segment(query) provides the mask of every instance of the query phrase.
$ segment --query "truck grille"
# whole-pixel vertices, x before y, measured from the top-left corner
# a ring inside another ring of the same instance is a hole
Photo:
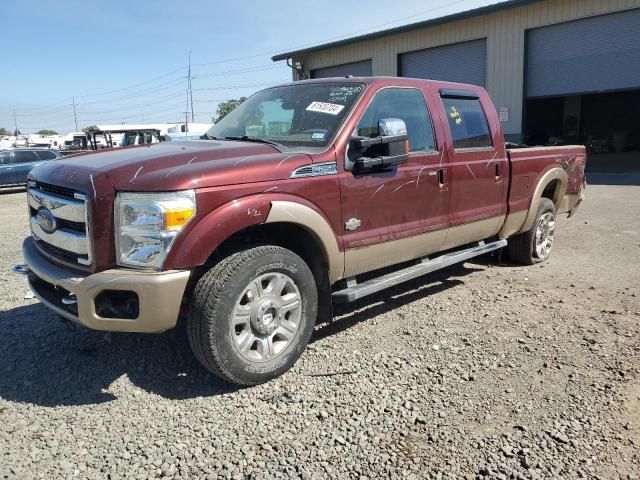
[[[63,187],[35,181],[29,179],[27,192],[29,207],[31,232],[38,248],[48,257],[66,264],[78,266],[87,266],[91,264],[91,251],[88,230],[87,204],[85,194]]]

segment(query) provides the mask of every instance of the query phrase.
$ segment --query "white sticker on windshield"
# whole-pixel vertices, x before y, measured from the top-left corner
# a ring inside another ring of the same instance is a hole
[[[313,140],[323,140],[325,137],[325,133],[323,132],[313,132],[311,138]]]
[[[338,115],[344,107],[344,105],[314,101],[305,109],[308,111],[323,113],[334,115]]]

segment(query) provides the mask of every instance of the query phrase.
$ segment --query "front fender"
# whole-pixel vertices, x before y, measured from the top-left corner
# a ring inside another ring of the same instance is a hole
[[[297,201],[292,201],[285,197],[272,202],[270,211],[267,220],[268,223],[291,223],[296,224],[304,228],[312,234],[318,242],[322,249],[329,268],[328,276],[331,284],[342,278],[343,278],[345,261],[344,252],[340,251],[336,235],[325,217],[311,206]]]
[[[257,224],[265,223],[271,209],[271,202],[269,197],[261,195],[237,199],[223,205],[212,211],[199,221],[190,231],[186,232],[183,240],[172,249],[164,264],[163,269],[191,268],[202,265],[222,242],[235,233],[239,231]]]

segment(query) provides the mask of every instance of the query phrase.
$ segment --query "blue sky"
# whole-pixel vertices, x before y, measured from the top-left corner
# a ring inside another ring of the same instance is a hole
[[[266,85],[290,80],[290,71],[284,62],[272,63],[270,58],[273,54],[458,12],[498,2],[494,0],[445,0],[390,2],[386,0],[369,0],[363,3],[326,0],[315,4],[298,0],[281,0],[277,2],[235,2],[192,0],[188,2],[136,0],[99,0],[92,2],[76,0],[22,0],[18,2],[4,2],[1,11],[0,43],[5,47],[0,78],[0,127],[13,130],[13,109],[17,115],[18,126],[24,134],[50,127],[64,134],[74,129],[72,97],[76,97],[79,128],[95,123],[179,122],[184,118],[187,56],[191,52],[196,121],[209,121],[218,101],[250,94]]]

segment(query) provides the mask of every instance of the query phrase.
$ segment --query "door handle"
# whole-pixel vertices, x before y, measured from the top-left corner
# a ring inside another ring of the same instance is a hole
[[[499,181],[501,177],[501,164],[497,163],[495,165],[495,173],[496,181]]]
[[[445,179],[445,169],[439,169],[437,170],[431,170],[428,172],[428,176],[437,176],[439,185],[441,189],[444,185]]]

